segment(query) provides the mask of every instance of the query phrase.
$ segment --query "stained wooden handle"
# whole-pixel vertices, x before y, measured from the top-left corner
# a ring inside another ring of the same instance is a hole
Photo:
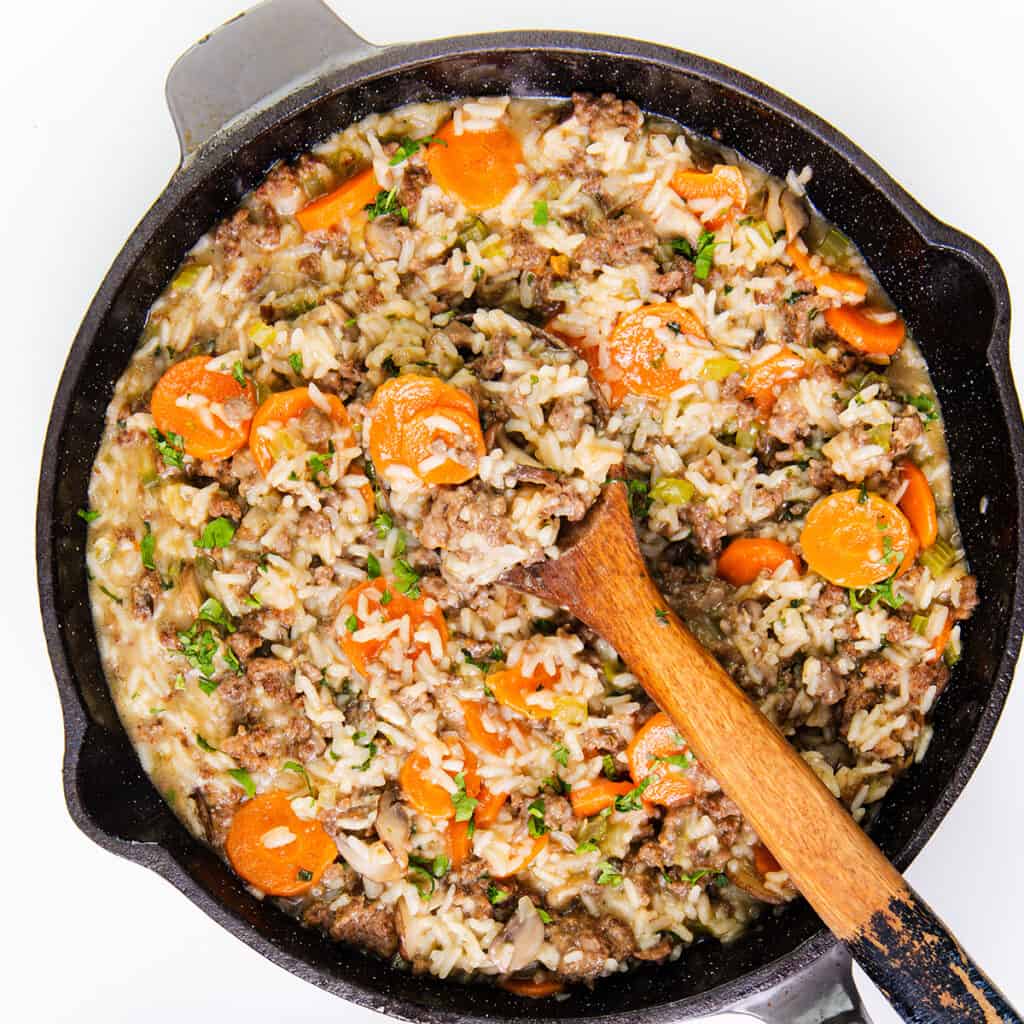
[[[519,570],[512,584],[560,603],[612,644],[658,705],[672,718],[703,765],[715,776],[831,931],[848,944],[854,956],[908,1022],[1019,1021],[1007,1002],[969,959],[943,925],[817,778],[812,770],[671,611],[650,578],[638,548],[622,485],[611,485],[583,535],[556,560]]]

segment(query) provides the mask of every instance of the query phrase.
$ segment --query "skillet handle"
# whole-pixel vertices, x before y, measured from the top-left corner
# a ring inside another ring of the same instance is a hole
[[[850,955],[843,945],[836,943],[831,949],[795,973],[785,977],[771,988],[730,1007],[730,1011],[747,1015],[766,1024],[872,1024],[853,981]]]
[[[322,0],[266,0],[216,29],[185,52],[170,69],[165,86],[166,98],[181,148],[182,162],[186,162],[192,153],[227,124],[263,105],[263,101],[279,98],[328,63],[335,68],[367,57],[380,49],[353,32]]]

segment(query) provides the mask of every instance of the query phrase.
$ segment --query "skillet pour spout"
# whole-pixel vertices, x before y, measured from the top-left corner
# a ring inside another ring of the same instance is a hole
[[[74,512],[87,504],[90,469],[102,434],[104,411],[142,331],[146,313],[194,242],[262,179],[269,165],[307,149],[337,127],[408,102],[470,95],[569,96],[573,91],[610,92],[732,147],[776,175],[810,164],[816,173],[807,189],[814,204],[861,248],[924,349],[945,414],[964,545],[989,614],[971,619],[963,638],[964,655],[933,715],[938,744],[893,787],[870,826],[871,837],[898,868],[905,869],[957,798],[989,742],[1007,695],[1024,628],[1021,528],[1024,432],[1008,362],[1010,304],[1003,273],[986,249],[929,215],[873,161],[828,124],[761,83],[699,56],[632,40],[573,33],[497,33],[378,48],[364,41],[318,0],[270,0],[216,31],[182,57],[168,76],[168,101],[182,147],[182,164],[110,267],[73,342],[56,394],[42,458],[36,531],[40,604],[66,725],[65,795],[75,823],[100,845],[157,871],[218,922],[281,967],[354,1003],[403,1019],[433,1024],[534,1019],[663,1024],[734,1008],[771,1022],[866,1020],[849,978],[848,958],[808,906],[799,901],[777,916],[765,915],[732,944],[696,943],[671,965],[611,977],[565,1001],[525,1001],[491,986],[455,984],[413,974],[330,941],[253,897],[211,851],[187,834],[143,772],[113,708],[96,649],[84,560],[85,525]]]

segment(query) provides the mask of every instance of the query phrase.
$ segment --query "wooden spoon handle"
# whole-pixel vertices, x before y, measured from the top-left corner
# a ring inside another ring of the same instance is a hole
[[[1007,1002],[969,959],[937,918],[819,780],[805,762],[668,607],[649,576],[637,545],[621,486],[610,485],[595,523],[577,545],[567,548],[559,559],[521,569],[512,584],[561,603],[610,642],[658,705],[672,718],[701,762],[721,784],[828,927],[849,946],[854,956],[909,1022],[1019,1021]]]

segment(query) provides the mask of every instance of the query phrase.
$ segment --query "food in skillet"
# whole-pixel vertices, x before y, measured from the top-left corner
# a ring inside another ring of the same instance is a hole
[[[443,977],[487,976],[521,995],[546,996],[642,961],[668,961],[698,937],[732,940],[759,911],[795,896],[787,877],[666,717],[650,703],[613,649],[560,611],[501,586],[508,567],[556,554],[560,525],[583,517],[609,478],[627,478],[641,544],[670,603],[860,821],[933,740],[927,717],[960,651],[959,625],[977,603],[958,538],[940,414],[921,354],[849,241],[814,215],[802,193],[810,170],[780,180],[613,97],[575,97],[571,104],[495,99],[408,107],[352,125],[291,165],[279,165],[233,215],[203,237],[152,309],[142,340],[112,399],[90,490],[88,561],[98,638],[116,704],[145,767],[187,826],[222,853],[245,882],[328,935]]]

